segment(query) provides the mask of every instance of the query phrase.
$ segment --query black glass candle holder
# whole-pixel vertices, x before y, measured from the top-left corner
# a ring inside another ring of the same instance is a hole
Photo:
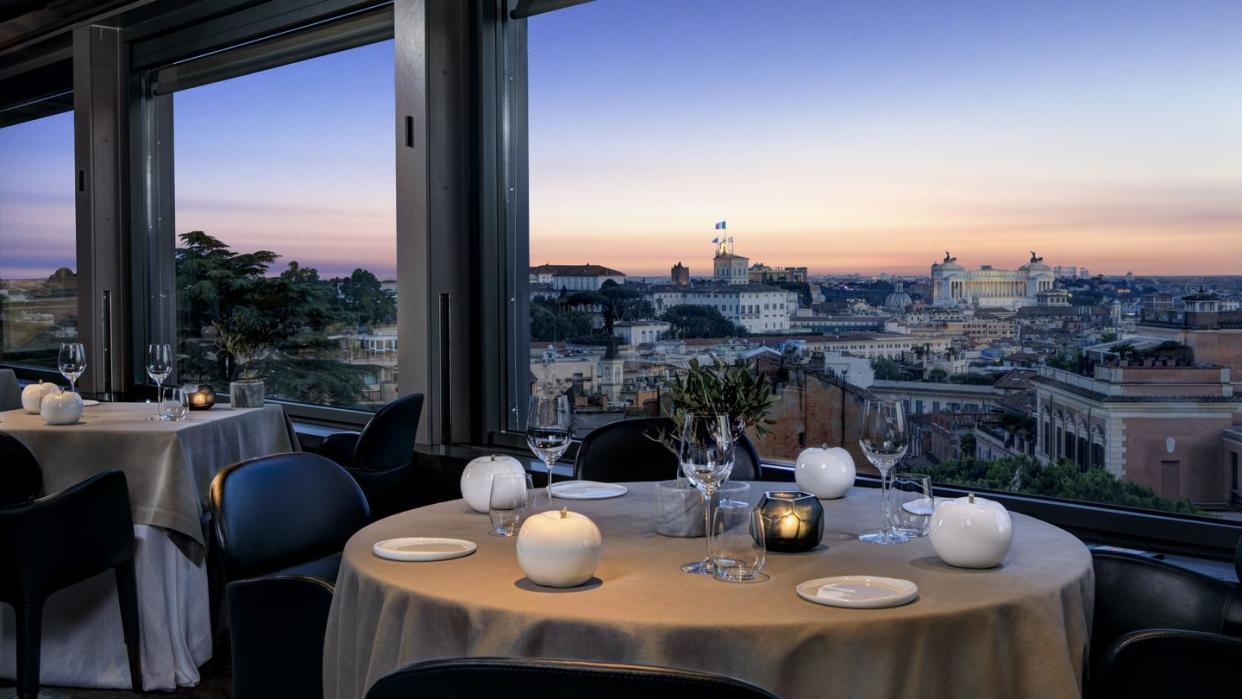
[[[215,404],[215,393],[213,387],[208,384],[201,384],[197,385],[188,385],[182,388],[185,394],[187,406],[191,411],[208,410]]]
[[[814,549],[823,539],[823,506],[814,495],[800,491],[768,491],[761,498],[758,505],[763,519],[767,551],[784,552],[802,552]]]

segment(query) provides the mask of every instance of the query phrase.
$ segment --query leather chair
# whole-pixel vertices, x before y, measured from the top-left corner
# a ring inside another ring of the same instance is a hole
[[[680,474],[678,458],[656,439],[662,434],[674,432],[673,420],[666,417],[621,420],[601,426],[587,434],[580,444],[575,463],[575,478],[605,482],[658,481],[676,478]],[[735,464],[729,480],[759,480],[762,476],[758,451],[744,433],[736,442]]]
[[[0,508],[29,502],[37,497],[42,487],[42,476],[40,467],[35,456],[21,440],[7,433],[0,432],[0,464],[4,465],[0,470]]]
[[[22,408],[21,395],[21,391],[15,373],[12,369],[0,369],[0,411],[5,411]]]
[[[368,500],[374,520],[429,503],[420,500],[414,448],[424,400],[423,394],[415,393],[397,399],[384,406],[370,419],[361,432],[334,433],[324,439],[317,451],[345,468],[355,478]]]
[[[630,699],[641,696],[674,697],[681,699],[775,699],[776,695],[753,685],[728,677],[699,672],[659,667],[566,660],[543,660],[516,658],[462,658],[430,661],[414,664],[381,678],[367,692],[366,699],[470,699],[481,697],[504,697],[508,699],[546,699],[550,697],[590,697],[594,699]]]
[[[1242,662],[1242,591],[1239,586],[1145,556],[1099,550],[1092,552],[1096,587],[1088,691],[1092,697],[1137,696],[1236,696],[1240,690],[1235,668]]]
[[[5,571],[0,577],[0,601],[13,605],[16,623],[16,674],[17,696],[22,699],[38,697],[39,687],[43,604],[51,594],[109,570],[114,571],[133,692],[142,692],[139,612],[134,562],[134,532],[126,479],[122,471],[105,471],[58,493],[23,504],[0,508],[0,557]]]
[[[288,453],[258,458],[230,466],[217,474],[210,487],[215,552],[227,581],[226,594],[232,654],[233,697],[322,697],[322,655],[327,619],[343,547],[348,539],[367,522],[370,510],[361,489],[344,469],[324,457],[308,453]]]

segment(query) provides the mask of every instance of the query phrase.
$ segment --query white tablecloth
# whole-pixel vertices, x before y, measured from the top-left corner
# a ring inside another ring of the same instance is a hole
[[[93,474],[115,468],[126,472],[134,514],[144,688],[148,690],[170,690],[199,683],[198,667],[212,656],[207,577],[199,516],[214,473],[235,462],[295,448],[280,406],[251,409],[214,408],[177,423],[147,421],[152,404],[104,404],[86,409],[82,424],[50,428],[37,417],[14,411],[0,413],[0,428],[27,443],[41,463],[46,493],[58,491]],[[114,576],[110,571],[51,596],[44,610],[41,680],[46,685],[111,688],[129,688],[130,682]],[[0,605],[0,676],[15,678],[15,634],[13,612],[7,605]]]

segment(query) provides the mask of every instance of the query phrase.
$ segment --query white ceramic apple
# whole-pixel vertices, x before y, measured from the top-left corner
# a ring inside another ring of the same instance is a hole
[[[821,448],[812,447],[802,451],[797,458],[795,466],[795,479],[800,489],[813,494],[819,499],[835,499],[843,497],[853,485],[856,477],[856,468],[852,457],[847,450],[839,447],[830,448],[825,445]]]
[[[491,455],[474,459],[468,463],[461,476],[460,485],[462,496],[468,505],[477,512],[484,513],[489,512],[489,502],[492,479],[493,475],[500,473],[524,474],[525,472],[520,462],[509,456]]]
[[[594,576],[602,556],[602,534],[593,521],[587,516],[563,508],[537,514],[526,519],[518,532],[516,548],[519,565],[530,581],[541,586],[564,588],[580,585],[588,581]]]
[[[83,399],[76,392],[64,390],[58,386],[56,390],[44,396],[41,402],[40,415],[45,423],[49,425],[68,425],[77,423],[82,416],[84,407]]]
[[[56,384],[40,382],[27,385],[23,390],[21,396],[21,401],[24,412],[31,414],[40,414],[43,397],[53,392],[57,389]]]
[[[938,501],[930,523],[930,540],[938,556],[948,565],[965,568],[991,568],[1000,564],[1010,549],[1013,536],[1012,521],[1008,512],[1000,503],[970,495],[966,497],[942,501]]]

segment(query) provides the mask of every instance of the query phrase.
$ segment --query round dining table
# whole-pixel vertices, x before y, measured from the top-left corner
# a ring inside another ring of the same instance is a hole
[[[1080,695],[1093,604],[1093,572],[1090,553],[1077,538],[1039,519],[1013,514],[1013,545],[1000,567],[981,570],[952,568],[939,560],[926,536],[896,546],[858,542],[858,533],[881,524],[879,490],[855,487],[842,499],[824,501],[824,538],[816,550],[792,554],[770,552],[759,580],[735,584],[681,572],[680,565],[704,557],[703,538],[672,538],[655,533],[654,483],[627,483],[629,493],[615,499],[552,502],[593,518],[603,535],[603,555],[595,578],[579,588],[541,588],[525,578],[515,554],[515,539],[489,535],[489,518],[457,500],[416,509],[378,521],[354,534],[344,549],[325,640],[324,673],[326,698],[360,698],[381,677],[413,662],[467,656],[561,658],[667,666],[730,675],[786,697],[1071,697]],[[800,582],[838,574],[907,578],[920,588],[916,601],[881,610],[840,608],[809,603],[794,592]],[[407,536],[455,537],[475,542],[478,550],[466,557],[434,562],[399,562],[375,557],[371,547],[381,540]],[[767,490],[788,490],[790,484],[752,482],[752,503]]]

